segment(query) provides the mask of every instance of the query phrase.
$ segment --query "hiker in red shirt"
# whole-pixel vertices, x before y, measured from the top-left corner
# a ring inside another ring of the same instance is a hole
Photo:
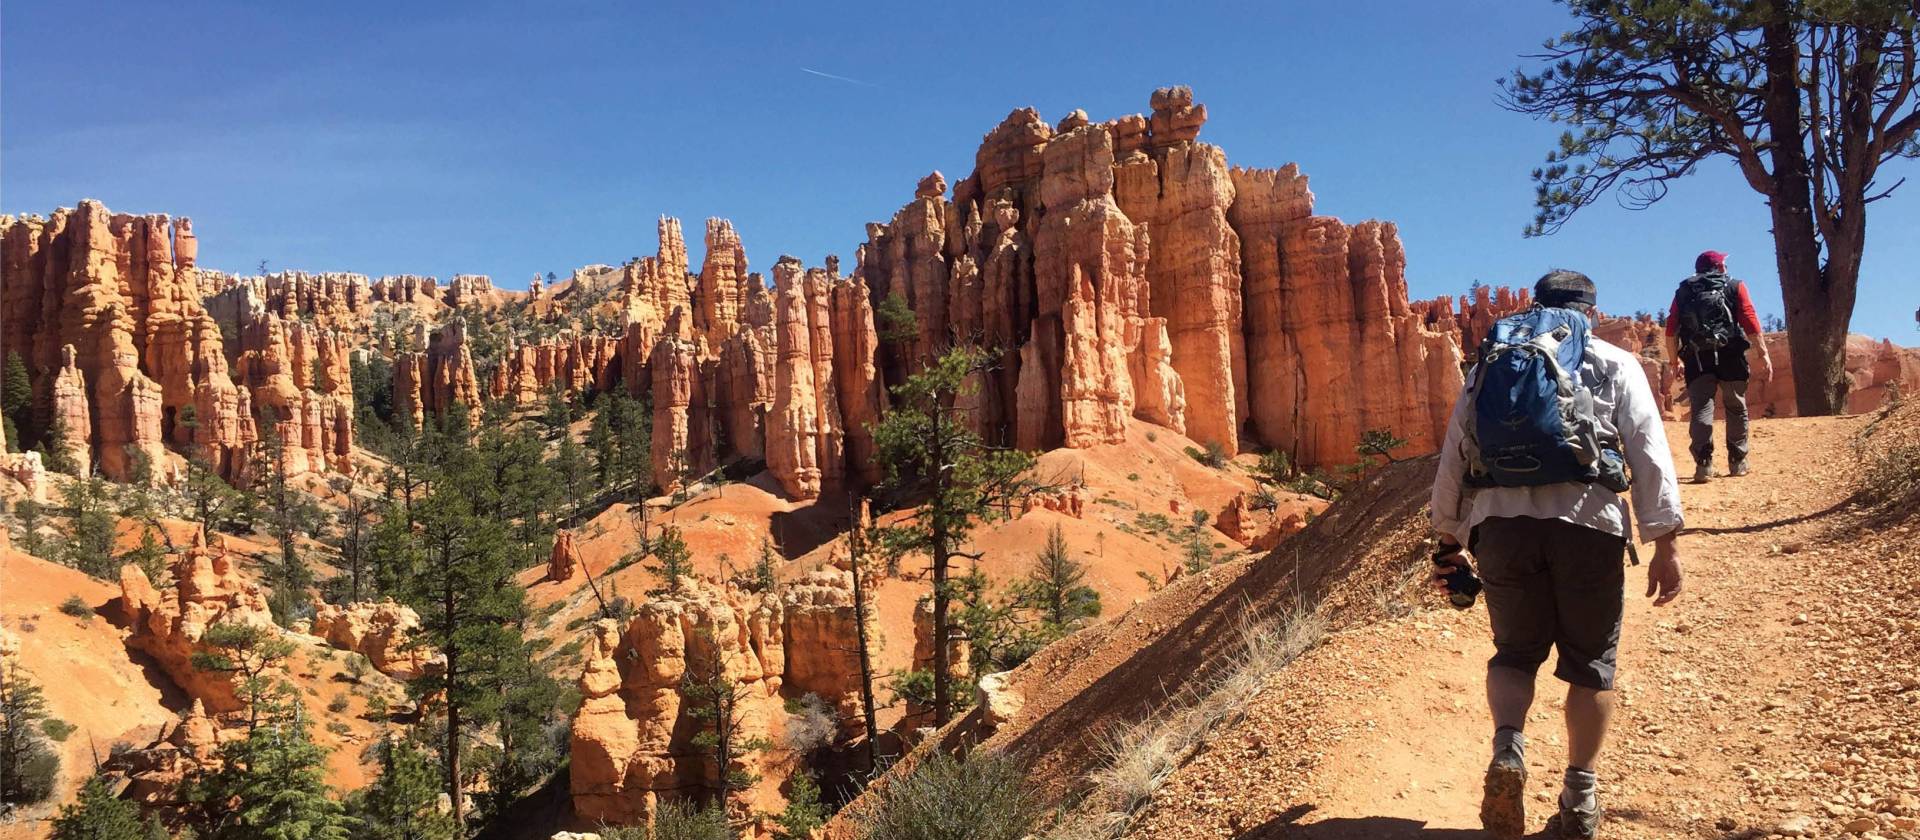
[[[1728,474],[1741,477],[1749,472],[1748,412],[1745,398],[1750,372],[1746,351],[1757,346],[1764,377],[1772,379],[1772,363],[1761,334],[1763,330],[1744,283],[1727,276],[1726,253],[1709,250],[1696,257],[1695,274],[1682,281],[1675,295],[1666,324],[1668,356],[1684,375],[1690,410],[1690,450],[1696,462],[1694,483],[1704,483],[1713,476],[1713,429],[1717,395],[1727,415]]]

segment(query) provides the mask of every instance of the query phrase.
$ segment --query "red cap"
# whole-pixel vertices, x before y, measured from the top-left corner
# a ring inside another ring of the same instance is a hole
[[[1701,253],[1696,259],[1695,270],[1699,272],[1716,271],[1725,272],[1727,253],[1712,250],[1708,250]]]

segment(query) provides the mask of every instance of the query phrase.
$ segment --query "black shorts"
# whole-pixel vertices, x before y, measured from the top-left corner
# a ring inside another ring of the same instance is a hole
[[[1473,529],[1470,547],[1484,585],[1496,651],[1488,665],[1536,673],[1551,648],[1559,649],[1555,676],[1568,683],[1598,690],[1612,689],[1624,606],[1625,538],[1561,520],[1524,517],[1487,518]]]

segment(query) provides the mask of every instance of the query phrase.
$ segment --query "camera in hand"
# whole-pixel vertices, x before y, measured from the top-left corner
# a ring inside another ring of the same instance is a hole
[[[1473,606],[1483,587],[1482,582],[1464,559],[1461,547],[1441,545],[1432,555],[1432,561],[1436,567],[1452,567],[1453,571],[1442,578],[1446,584],[1449,602],[1456,609],[1464,610]]]

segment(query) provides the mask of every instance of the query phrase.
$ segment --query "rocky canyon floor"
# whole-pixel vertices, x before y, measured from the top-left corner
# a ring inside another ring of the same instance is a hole
[[[1682,541],[1686,590],[1677,602],[1656,610],[1643,595],[1644,567],[1630,569],[1616,718],[1600,769],[1607,838],[1814,836],[1920,837],[1920,531],[1914,511],[1876,517],[1847,502],[1861,449],[1916,440],[1915,412],[1903,410],[1877,429],[1874,417],[1767,420],[1755,423],[1753,476],[1681,486],[1688,522]],[[1491,729],[1482,697],[1485,661],[1491,650],[1484,606],[1457,613],[1426,606],[1394,620],[1341,633],[1273,678],[1242,720],[1227,728],[1170,778],[1129,838],[1479,838],[1477,810]],[[1529,823],[1539,833],[1551,812],[1565,760],[1562,686],[1543,673],[1529,725]],[[1686,464],[1684,424],[1668,425],[1677,461]]]

